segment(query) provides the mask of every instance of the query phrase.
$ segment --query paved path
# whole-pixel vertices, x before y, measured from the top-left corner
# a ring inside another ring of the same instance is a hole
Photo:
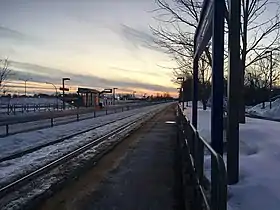
[[[81,209],[90,210],[112,210],[165,210],[176,209],[175,188],[174,159],[174,152],[176,137],[176,133],[175,124],[170,123],[166,123],[166,121],[175,121],[174,110],[170,109],[158,117],[149,122],[153,124],[152,126],[141,132],[140,139],[137,147],[130,151],[125,158],[120,164],[118,168],[110,172],[99,188],[91,197],[90,201]]]

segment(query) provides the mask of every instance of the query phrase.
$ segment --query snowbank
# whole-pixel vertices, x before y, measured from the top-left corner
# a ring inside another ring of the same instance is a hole
[[[280,99],[277,99],[272,102],[272,107],[270,110],[269,102],[265,102],[265,106],[263,109],[263,104],[261,103],[248,109],[247,110],[248,113],[251,114],[259,116],[264,117],[275,119],[280,119]]]
[[[240,181],[235,185],[229,186],[229,192],[228,209],[231,210],[279,210],[280,208],[280,159],[280,140],[279,142],[280,131],[279,127],[280,123],[271,121],[250,118],[246,118],[246,124],[240,124]],[[198,110],[198,129],[202,137],[203,137],[210,142],[210,131],[211,127],[210,122],[211,111]],[[209,157],[205,157],[206,170],[210,170],[209,163],[210,165]],[[190,109],[185,112],[190,117],[191,113]]]

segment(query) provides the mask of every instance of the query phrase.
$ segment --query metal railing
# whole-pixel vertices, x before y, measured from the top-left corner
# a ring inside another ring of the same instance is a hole
[[[226,171],[225,164],[222,157],[214,151],[210,144],[201,137],[198,132],[183,113],[182,108],[178,105],[177,111],[178,139],[178,143],[181,154],[187,156],[187,158],[181,160],[186,162],[186,159],[189,159],[192,176],[192,182],[195,182],[194,185],[192,194],[194,209],[199,210],[205,209],[210,210],[227,210],[227,176]],[[206,187],[205,180],[207,180],[204,167],[205,149],[211,156],[211,171],[210,186],[207,186]],[[186,168],[184,168],[184,163],[182,163],[183,171],[182,178],[184,183],[185,176],[184,171],[186,171]],[[188,170],[187,173],[191,173]]]
[[[64,124],[76,121],[84,120],[97,117],[98,112],[98,116],[102,116],[115,113],[122,112],[129,110],[133,108],[138,108],[136,107],[126,106],[124,107],[115,107],[100,109],[97,110],[92,108],[93,109],[76,109],[71,112],[51,112],[44,115],[29,116],[23,117],[13,117],[0,122],[0,127],[5,126],[5,135],[4,133],[0,133],[0,137],[8,136],[8,135],[12,134],[21,133],[20,132],[36,130],[39,128],[52,127],[56,125]],[[28,128],[22,127],[24,128],[19,131],[14,132],[10,132],[10,126],[15,125],[26,123],[35,122],[42,120],[49,120],[49,126],[43,125],[45,126],[38,125],[38,127],[31,128],[27,127]],[[68,117],[70,119],[66,119],[63,121],[64,117]],[[61,123],[59,120],[63,120]],[[56,120],[57,120],[59,121],[57,123]]]
[[[63,110],[63,108],[62,104],[56,104],[52,103],[48,104],[42,103],[40,104],[0,104],[0,114],[5,115],[15,115],[24,113],[35,112],[41,112],[45,111],[46,112],[48,111]],[[66,109],[76,109],[76,107],[71,105],[66,105]]]
[[[156,105],[163,102],[152,102],[154,103],[140,104],[134,104],[106,107],[97,109],[93,107],[89,108],[83,108],[71,110],[67,110],[64,112],[55,112],[43,113],[39,115],[22,116],[16,117],[18,116],[11,116],[7,118],[0,118],[0,137],[9,136],[7,135],[19,133],[26,131],[36,130],[41,128],[52,127],[56,125],[64,124],[72,122],[77,121],[88,119],[115,113],[122,112],[146,106]],[[25,128],[25,125],[20,131],[12,132],[10,131],[10,127],[14,125],[22,124],[27,123],[31,123],[36,121],[40,121],[42,120],[49,120],[49,126],[42,126],[38,124],[39,127]],[[61,122],[58,120],[63,120],[64,117],[69,117],[69,120]],[[2,134],[3,128],[5,125],[5,130]]]

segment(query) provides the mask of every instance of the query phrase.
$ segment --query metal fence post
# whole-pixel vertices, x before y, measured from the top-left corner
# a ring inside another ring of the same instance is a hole
[[[197,109],[198,93],[198,58],[194,58],[193,69],[193,88],[192,107],[192,123],[195,128],[197,128]]]
[[[96,111],[94,109],[94,119],[96,116]]]
[[[229,184],[234,184],[238,182],[239,178],[239,114],[238,116],[239,111],[240,103],[239,105],[241,95],[240,94],[240,87],[244,85],[241,84],[240,75],[242,75],[241,69],[236,67],[236,63],[240,62],[240,45],[236,43],[240,43],[240,14],[241,0],[235,0],[230,2],[229,11],[229,17],[230,21],[229,28],[229,61],[228,84],[228,101],[227,132],[227,148],[231,148],[227,150],[227,160],[228,180]]]
[[[105,113],[106,111],[106,116],[108,114],[107,109],[106,107]]]
[[[77,121],[79,121],[79,114],[77,112]]]
[[[53,119],[52,117],[51,119],[51,127],[53,127],[54,126]]]
[[[10,135],[9,134],[9,126],[10,125],[6,124],[6,136]]]
[[[213,56],[212,61],[212,95],[211,118],[211,145],[215,151],[219,154],[223,155],[223,102],[224,96],[223,92],[224,86],[224,43],[224,19],[223,15],[225,14],[225,8],[224,1],[220,0],[214,0],[213,3],[213,20],[212,55]]]
[[[200,183],[202,183],[204,175],[203,171],[204,169],[204,147],[203,143],[200,139],[200,137],[197,131],[196,132],[195,149],[195,155],[196,169],[198,177]]]

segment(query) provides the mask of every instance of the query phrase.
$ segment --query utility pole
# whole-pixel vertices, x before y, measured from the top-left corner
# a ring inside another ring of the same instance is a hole
[[[27,80],[23,81],[25,82],[25,97],[26,95],[26,86]]]
[[[272,107],[272,90],[273,92],[272,87],[272,67],[273,69],[272,62],[272,50],[268,50],[270,51],[266,51],[265,54],[269,54],[270,60],[270,73],[269,88],[269,106],[271,110]]]
[[[184,101],[185,91],[183,87],[184,85],[185,78],[183,77],[177,77],[177,80],[180,81],[181,81],[181,88],[180,86],[181,90],[181,93],[182,105],[184,111]]]
[[[25,85],[24,90],[25,88],[25,97],[27,94],[27,81],[33,80],[31,79],[33,78],[30,78],[26,79],[18,79],[24,81]]]

